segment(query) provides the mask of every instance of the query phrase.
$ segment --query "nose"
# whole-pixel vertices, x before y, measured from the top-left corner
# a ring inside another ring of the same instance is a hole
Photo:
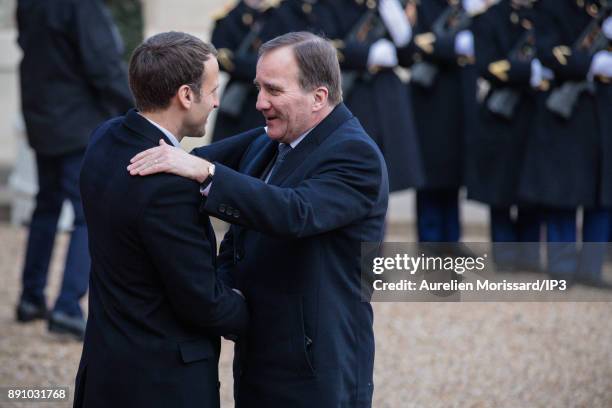
[[[258,95],[256,104],[256,108],[258,111],[262,111],[266,110],[270,108],[270,104],[263,91],[263,90],[258,91]]]

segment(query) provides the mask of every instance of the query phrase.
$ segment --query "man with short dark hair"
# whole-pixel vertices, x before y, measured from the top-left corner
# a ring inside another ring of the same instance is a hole
[[[248,334],[237,342],[234,374],[236,407],[370,407],[372,402],[374,350],[373,313],[368,298],[362,299],[361,275],[361,242],[381,242],[388,200],[388,181],[385,162],[377,146],[341,101],[340,70],[335,50],[329,42],[313,34],[301,32],[283,35],[262,46],[255,81],[259,91],[257,107],[265,117],[267,127],[258,129],[259,135],[246,151],[237,172],[219,163],[211,163],[167,146],[158,147],[139,154],[129,168],[132,174],[146,175],[162,171],[183,175],[201,183],[205,196],[203,210],[233,225],[221,244],[220,268],[226,280],[245,293],[251,312]]]
[[[184,136],[199,137],[203,135],[207,116],[218,104],[218,67],[213,47],[188,34],[169,32],[151,37],[134,51],[130,64],[130,83],[138,109],[105,123],[94,132],[84,160],[81,176],[81,188],[86,219],[89,226],[89,238],[92,261],[89,316],[81,361],[76,379],[74,405],[80,407],[219,407],[218,367],[220,336],[244,333],[247,320],[246,305],[241,295],[218,280],[216,274],[216,241],[209,218],[199,213],[201,199],[197,183],[171,175],[142,178],[131,177],[124,169],[130,158],[139,151],[156,145],[160,139],[176,147]]]

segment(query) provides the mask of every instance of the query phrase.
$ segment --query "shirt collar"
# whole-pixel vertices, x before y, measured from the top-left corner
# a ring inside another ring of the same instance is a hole
[[[139,114],[146,119],[152,124],[155,126],[169,139],[173,146],[178,147],[180,147],[180,144],[177,138],[169,131],[157,123],[150,119],[140,113]]]
[[[315,128],[313,127],[305,132],[299,137],[290,143],[291,148],[294,149],[310,132]],[[268,127],[266,126],[264,129],[267,135],[267,133]]]

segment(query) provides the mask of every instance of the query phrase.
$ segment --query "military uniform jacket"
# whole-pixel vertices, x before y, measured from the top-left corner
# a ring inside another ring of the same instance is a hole
[[[247,90],[245,97],[240,102],[239,115],[235,116],[224,113],[223,109],[218,110],[213,133],[213,141],[217,141],[259,126],[263,126],[264,120],[260,112],[256,110],[257,91],[253,84],[257,61],[257,49],[261,42],[261,31],[264,25],[269,23],[270,10],[262,12],[249,7],[241,1],[225,15],[220,17],[216,20],[212,36],[212,42],[218,50],[218,59],[221,70],[225,71],[230,77],[225,89],[226,92],[235,86],[242,87]],[[222,104],[229,103],[221,97]],[[246,50],[239,50],[245,45]],[[243,44],[246,40],[250,44]]]
[[[475,39],[476,64],[478,75],[489,83],[490,89],[482,102],[478,106],[475,132],[467,133],[466,166],[466,182],[469,198],[495,206],[509,206],[518,203],[518,187],[523,166],[526,141],[534,124],[532,120],[535,108],[534,93],[530,88],[531,66],[532,57],[527,57],[531,53],[535,53],[535,34],[533,30],[533,14],[530,9],[514,9],[508,0],[504,0],[475,18],[472,27]],[[517,92],[519,99],[511,119],[491,112],[486,105],[495,91],[510,90]],[[519,53],[515,52],[519,43],[524,45]]]
[[[434,64],[440,70],[432,87],[426,88],[411,82],[409,87],[411,92],[417,131],[419,138],[425,172],[425,188],[458,188],[463,182],[463,156],[466,125],[465,121],[464,78],[459,59],[454,50],[455,35],[436,35],[432,33],[432,27],[437,18],[449,5],[452,1],[440,0],[430,0],[417,3],[417,23],[413,31],[413,41],[407,46],[397,51],[401,66],[410,66],[414,63],[423,60]]]
[[[370,70],[367,64],[370,48],[374,40],[355,38],[348,40],[349,34],[365,14],[373,11],[375,16],[378,4],[376,0],[363,1],[359,0],[342,0],[329,3],[335,17],[335,34],[332,38],[338,50],[342,71],[358,76],[348,94],[343,95],[347,105],[359,120],[368,134],[374,139],[383,153],[388,167],[390,191],[399,191],[404,189],[421,187],[425,183],[423,167],[410,94],[406,90],[406,86],[391,68]],[[332,28],[327,32],[332,33]]]
[[[19,0],[17,11],[19,34],[18,42],[24,53],[20,66],[20,75],[22,106],[29,142],[32,148],[40,154],[55,155],[73,152],[86,148],[90,134],[96,126],[110,117],[124,113],[134,105],[128,85],[125,65],[122,60],[122,47],[118,34],[108,13],[100,0]]]
[[[612,161],[611,134],[605,131],[609,125],[605,121],[610,115],[606,108],[610,106],[610,86],[595,80],[595,94],[588,92],[582,93],[571,117],[567,120],[549,111],[545,105],[549,92],[538,94],[538,123],[535,134],[529,141],[520,190],[522,197],[532,202],[552,207],[571,208],[578,206],[595,207],[612,205]],[[571,49],[593,17],[588,12],[600,3],[594,1],[558,0],[542,0],[536,4],[536,26],[538,53],[543,64],[554,71],[556,80],[553,86],[558,86],[567,81],[582,81],[586,79],[593,57],[583,50]]]

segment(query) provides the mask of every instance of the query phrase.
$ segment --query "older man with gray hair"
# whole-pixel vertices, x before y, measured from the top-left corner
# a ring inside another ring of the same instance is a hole
[[[211,163],[167,145],[148,150],[136,156],[129,167],[132,175],[144,175],[160,172],[170,172],[197,180],[204,196],[202,208],[210,214],[233,224],[221,244],[219,267],[227,282],[244,293],[251,312],[249,332],[237,342],[235,361],[235,395],[237,407],[370,407],[372,402],[374,350],[373,315],[370,303],[362,299],[360,261],[361,242],[381,242],[388,201],[388,183],[385,163],[380,151],[342,101],[340,71],[335,49],[329,42],[311,33],[297,32],[275,38],[261,46],[255,81],[259,90],[257,108],[265,117],[266,125],[245,152],[237,172],[219,163]],[[197,152],[204,156],[206,148]]]

